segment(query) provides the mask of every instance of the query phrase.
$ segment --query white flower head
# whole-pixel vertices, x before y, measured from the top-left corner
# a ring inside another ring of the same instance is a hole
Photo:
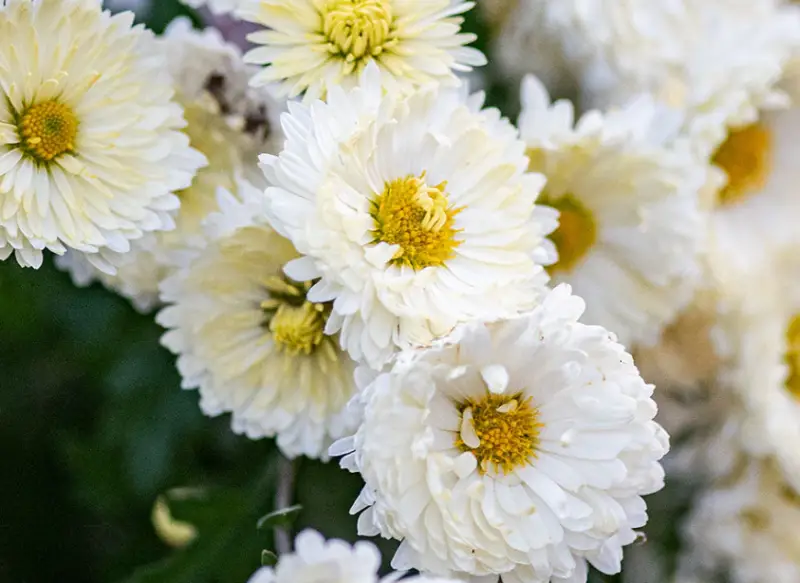
[[[170,71],[175,80],[177,101],[183,105],[187,122],[186,132],[192,146],[204,154],[209,164],[200,170],[190,186],[177,193],[182,205],[175,218],[175,230],[150,234],[133,243],[129,252],[115,256],[116,275],[108,275],[95,268],[80,254],[68,253],[57,261],[58,265],[70,271],[76,284],[85,285],[96,279],[131,300],[139,310],[148,311],[158,304],[158,285],[182,260],[187,250],[201,248],[205,242],[200,224],[208,214],[218,210],[216,195],[218,187],[235,193],[237,177],[241,177],[260,185],[264,178],[257,165],[258,155],[263,152],[278,152],[281,146],[280,113],[284,107],[265,92],[250,88],[248,84],[254,70],[242,63],[239,48],[224,41],[216,29],[195,31],[188,19],[180,18],[170,23],[160,44],[169,58]]]
[[[367,64],[373,63],[381,68],[383,86],[390,92],[409,92],[422,85],[433,83],[458,85],[456,74],[487,63],[485,57],[475,49],[464,46],[476,39],[474,34],[459,32],[463,13],[473,7],[473,2],[442,0],[242,0],[238,16],[271,29],[250,34],[249,40],[265,46],[252,49],[245,57],[248,62],[266,65],[253,83],[280,83],[280,92],[292,98],[304,92],[307,100],[324,98],[333,86],[349,88],[357,84],[359,74]]]
[[[165,65],[167,60],[150,32],[133,24],[133,13],[114,15],[101,11],[100,0],[7,0],[0,4],[0,149],[0,257],[7,258],[13,251],[20,265],[40,267],[45,248],[62,255],[68,247],[83,253],[96,267],[113,274],[107,254],[128,252],[130,241],[141,238],[145,233],[173,228],[172,215],[180,204],[175,192],[187,186],[205,158],[189,146],[188,138],[178,130],[185,125],[179,106],[172,99],[173,91]]]
[[[281,555],[275,568],[265,566],[255,573],[248,583],[392,583],[399,580],[404,573],[394,572],[382,578],[377,578],[381,562],[380,553],[375,545],[367,541],[359,541],[352,545],[340,539],[325,540],[321,534],[311,529],[306,529],[297,535],[293,552]],[[434,578],[423,576],[415,576],[402,579],[403,583],[458,583],[454,580]]]
[[[800,579],[800,539],[797,535],[797,526],[800,522],[800,495],[783,481],[780,473],[769,464],[750,462],[732,482],[715,487],[704,494],[696,504],[685,526],[687,552],[681,557],[678,581],[710,581],[713,574],[721,571],[729,574],[731,583],[794,583]]]
[[[473,318],[494,319],[531,308],[547,280],[542,264],[552,259],[543,246],[544,235],[555,227],[555,212],[533,204],[544,181],[540,175],[528,173],[523,143],[517,139],[516,130],[493,109],[481,110],[482,95],[469,96],[456,90],[422,91],[404,99],[383,93],[377,66],[367,66],[360,86],[349,91],[332,88],[327,103],[291,104],[282,124],[288,139],[280,156],[262,156],[263,168],[272,187],[267,190],[270,218],[274,228],[289,238],[305,257],[288,265],[285,273],[296,280],[320,279],[308,294],[312,301],[334,301],[327,333],[341,331],[341,345],[355,358],[378,368],[399,348],[427,345],[462,322]]]
[[[658,461],[668,450],[668,436],[653,419],[657,409],[651,398],[653,387],[642,380],[629,354],[602,328],[578,323],[585,303],[560,284],[529,314],[491,324],[471,323],[458,328],[451,338],[429,349],[406,353],[390,371],[377,375],[361,392],[365,418],[356,435],[333,444],[330,455],[346,454],[341,466],[360,473],[367,484],[351,511],[360,512],[359,533],[403,540],[392,565],[398,568],[414,567],[438,575],[502,576],[505,582],[585,581],[587,561],[605,573],[619,572],[623,546],[632,542],[647,519],[643,496],[663,487],[663,471]]]
[[[212,416],[231,411],[233,430],[253,438],[277,436],[278,447],[288,456],[325,457],[328,444],[357,427],[357,413],[344,407],[354,391],[352,361],[337,348],[335,339],[322,334],[331,306],[309,303],[306,294],[312,283],[285,278],[282,267],[298,255],[291,243],[276,233],[259,215],[263,207],[263,192],[243,181],[236,196],[220,190],[219,201],[221,211],[210,216],[204,228],[209,243],[188,263],[162,283],[162,301],[169,305],[160,311],[156,320],[168,330],[161,342],[178,356],[177,366],[183,378],[183,388],[199,388],[203,412]]]
[[[557,2],[535,1],[545,6],[544,27],[560,36],[565,57],[582,82],[584,105],[601,108],[622,103],[643,92],[650,93],[673,105],[686,109],[693,135],[708,144],[720,140],[719,119],[733,125],[745,123],[753,117],[757,108],[785,103],[786,97],[776,85],[784,69],[800,46],[800,18],[797,7],[780,0],[726,0],[653,2],[649,0],[622,0],[618,3],[599,0],[566,0]]]
[[[558,261],[548,268],[555,282],[568,282],[587,303],[586,321],[609,328],[624,345],[655,342],[662,330],[690,300],[700,280],[705,224],[698,194],[708,178],[708,165],[698,160],[684,142],[676,138],[681,121],[645,97],[607,114],[591,111],[576,121],[570,101],[551,102],[544,86],[531,75],[523,82],[522,99],[523,107],[519,123],[522,138],[527,144],[531,170],[543,174],[548,180],[539,204],[550,205],[559,211],[559,228],[549,236],[558,250]]]

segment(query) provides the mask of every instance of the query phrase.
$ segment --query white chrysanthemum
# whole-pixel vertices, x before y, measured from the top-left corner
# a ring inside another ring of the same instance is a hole
[[[600,0],[566,0],[555,2],[535,0],[545,6],[544,27],[560,36],[565,57],[583,80],[584,99],[592,107],[605,107],[611,103],[621,103],[642,92],[649,92],[688,110],[697,136],[713,142],[719,140],[718,122],[721,118],[730,124],[742,124],[752,117],[756,108],[786,101],[785,97],[775,86],[785,66],[800,45],[800,21],[797,8],[786,5],[782,0],[726,0],[653,2],[649,0],[622,0],[615,2]]]
[[[177,355],[183,388],[199,388],[203,412],[211,416],[231,411],[233,431],[252,437],[277,436],[277,444],[287,456],[325,457],[328,443],[355,428],[358,416],[343,408],[354,391],[352,361],[336,347],[336,339],[322,334],[331,306],[307,302],[306,293],[313,283],[290,280],[283,275],[283,265],[298,256],[291,243],[279,235],[260,218],[263,206],[263,192],[242,181],[237,197],[220,190],[219,202],[221,211],[210,216],[204,228],[208,244],[193,260],[162,283],[162,299],[168,306],[157,315],[157,321],[168,329],[161,342]]]
[[[381,565],[380,553],[375,545],[367,541],[359,541],[352,545],[343,540],[333,539],[326,541],[320,533],[307,528],[296,536],[293,552],[281,555],[276,567],[263,567],[256,572],[248,583],[393,583],[401,578],[404,573],[394,572],[379,579],[378,572]],[[434,578],[423,576],[415,576],[402,579],[402,583],[458,583],[454,580]]]
[[[397,568],[414,567],[440,575],[500,576],[507,582],[585,581],[587,561],[605,573],[619,572],[623,546],[635,540],[635,529],[647,523],[646,506],[641,496],[662,488],[664,475],[658,461],[668,449],[668,436],[653,419],[657,411],[651,396],[654,387],[643,382],[630,356],[605,328],[577,323],[585,304],[563,284],[549,293],[540,305],[526,315],[491,324],[471,323],[459,328],[449,340],[429,349],[405,353],[390,371],[379,375],[361,392],[365,420],[355,436],[333,444],[331,455],[349,454],[341,461],[344,468],[360,472],[367,484],[352,509],[360,512],[359,534],[392,537],[403,541],[392,564]],[[359,384],[368,379],[357,373]]]
[[[797,446],[800,441],[800,289],[797,282],[798,271],[784,267],[782,271],[767,269],[751,273],[759,282],[759,300],[752,300],[745,296],[741,304],[733,306],[718,324],[716,338],[720,353],[725,357],[722,381],[737,392],[747,414],[742,426],[743,442],[750,454],[760,457],[774,457],[790,482],[800,491],[800,450]]]
[[[458,32],[463,19],[460,15],[472,7],[474,3],[455,0],[242,0],[238,16],[271,29],[248,35],[252,42],[265,45],[252,50],[244,56],[248,62],[267,65],[255,78],[254,83],[279,83],[281,92],[291,98],[304,92],[307,100],[323,98],[332,87],[342,86],[348,88],[356,85],[360,71],[369,63],[375,63],[382,71],[382,81],[387,91],[408,93],[419,86],[434,83],[457,85],[456,71],[466,71],[486,63],[484,55],[475,49],[463,46],[475,40],[475,34]]]
[[[531,308],[547,279],[541,264],[551,260],[542,237],[556,226],[554,211],[533,205],[543,182],[541,175],[526,173],[528,162],[514,128],[493,109],[481,110],[482,95],[469,96],[456,90],[424,91],[403,99],[382,92],[378,69],[372,64],[365,69],[361,86],[347,92],[334,87],[326,103],[292,104],[282,123],[288,140],[280,157],[261,156],[271,187],[266,191],[274,228],[290,238],[305,258],[287,265],[287,274],[297,280],[321,279],[308,294],[313,301],[334,301],[327,333],[341,332],[341,345],[355,358],[378,368],[391,357],[396,348],[424,345],[447,333],[460,322],[475,318],[494,319]]]
[[[163,56],[150,32],[133,26],[133,13],[114,15],[101,11],[100,0],[6,0],[0,4],[0,179],[0,257],[5,258],[14,252],[20,265],[40,267],[44,248],[61,255],[68,247],[84,253],[97,268],[114,273],[106,254],[127,252],[131,241],[148,232],[173,228],[172,213],[180,206],[174,192],[188,186],[204,158],[189,146],[187,137],[177,130],[185,125],[179,106],[171,100],[173,92]]]
[[[706,229],[698,193],[707,180],[708,167],[697,160],[687,145],[673,138],[680,124],[645,97],[610,113],[589,112],[575,122],[572,104],[564,100],[552,104],[546,90],[534,76],[526,77],[522,92],[523,109],[519,121],[521,137],[527,143],[531,171],[542,173],[548,180],[539,203],[552,206],[560,212],[559,228],[549,236],[558,251],[559,261],[549,268],[555,282],[568,282],[587,303],[586,322],[603,326],[615,333],[623,344],[654,343],[663,327],[689,302],[701,276],[700,261]]]
[[[800,522],[800,496],[782,481],[780,473],[767,464],[751,463],[733,484],[716,487],[704,494],[693,511],[686,526],[687,553],[681,560],[678,580],[704,582],[712,580],[709,576],[716,571],[728,573],[731,583],[795,583],[800,580],[800,539],[797,535],[797,527]]]
[[[207,7],[211,13],[216,15],[232,13],[241,6],[243,0],[180,0],[182,3],[197,9],[198,8]]]
[[[237,176],[259,184],[263,182],[263,176],[257,166],[258,153],[279,151],[282,143],[279,115],[283,108],[263,91],[257,91],[247,86],[254,69],[242,64],[240,51],[233,45],[225,42],[216,30],[195,31],[187,19],[176,19],[166,30],[162,46],[169,57],[170,70],[176,82],[178,101],[184,106],[187,123],[186,131],[192,146],[204,154],[210,163],[200,170],[191,185],[178,193],[181,203],[174,230],[150,234],[133,243],[129,252],[113,259],[118,271],[113,277],[96,269],[80,254],[68,253],[57,261],[58,265],[70,271],[76,284],[85,285],[96,279],[132,300],[139,310],[148,311],[158,303],[158,285],[180,261],[185,249],[203,247],[204,241],[200,224],[208,214],[217,211],[216,192],[219,187],[234,192]]]

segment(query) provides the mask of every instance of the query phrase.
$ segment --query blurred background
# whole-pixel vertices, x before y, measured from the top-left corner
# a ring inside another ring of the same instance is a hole
[[[79,290],[48,261],[40,271],[20,269],[13,260],[0,264],[0,482],[0,583],[243,583],[260,566],[262,549],[274,549],[271,530],[257,531],[258,518],[274,509],[278,455],[270,440],[254,442],[231,433],[227,416],[209,420],[200,413],[195,391],[182,391],[172,357],[158,342],[162,331],[149,316],[139,314],[124,300],[98,286]],[[312,525],[328,536],[355,540],[355,519],[347,513],[360,488],[360,479],[332,465],[302,459],[296,466],[294,501],[303,507],[293,527]],[[180,548],[172,548],[154,528],[151,516],[158,495],[179,487],[201,488],[197,496],[172,506],[174,517],[191,522],[198,533],[195,541]],[[188,15],[198,24],[211,15],[194,12],[173,0],[118,0],[107,3],[112,10],[135,9],[139,19],[158,33],[177,15]],[[671,494],[650,500],[653,531],[647,551],[669,554],[670,532],[683,497]],[[515,115],[508,88],[499,79],[484,79],[490,104],[499,106],[508,115]],[[465,28],[479,35],[478,48],[488,52],[486,25],[473,10]],[[225,21],[220,26],[229,38],[242,38],[242,32]],[[388,564],[395,544],[378,540]],[[618,581],[593,575],[593,581]],[[655,578],[637,583],[655,583]]]

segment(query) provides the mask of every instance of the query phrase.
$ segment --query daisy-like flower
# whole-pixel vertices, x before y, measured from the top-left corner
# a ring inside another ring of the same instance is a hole
[[[622,0],[618,3],[599,0],[566,0],[559,2],[532,0],[545,13],[538,25],[560,38],[564,58],[582,83],[584,105],[601,108],[625,102],[632,96],[646,91],[690,112],[690,117],[698,122],[693,128],[702,138],[716,141],[720,116],[733,124],[743,124],[761,104],[783,102],[785,97],[773,87],[800,44],[800,20],[797,7],[789,6],[782,0],[726,0],[655,2],[647,0]]]
[[[800,579],[800,539],[797,535],[797,526],[800,521],[800,495],[783,481],[780,473],[769,464],[750,463],[729,483],[715,487],[704,494],[692,512],[685,529],[688,553],[683,556],[680,564],[678,580],[702,583],[712,580],[710,575],[721,572],[728,573],[731,583],[794,583]]]
[[[394,572],[382,578],[378,579],[378,573],[381,563],[381,556],[376,546],[369,541],[359,541],[352,545],[343,540],[333,539],[326,541],[320,533],[307,528],[296,536],[293,552],[281,555],[276,567],[264,567],[255,573],[248,583],[392,583],[399,580],[404,573]],[[434,578],[423,576],[415,576],[402,579],[403,583],[458,583],[454,580]]]
[[[281,92],[291,97],[304,93],[308,100],[324,98],[334,85],[349,88],[357,84],[359,74],[368,63],[376,63],[383,73],[382,82],[389,92],[409,92],[419,86],[431,83],[454,85],[459,83],[455,71],[469,71],[472,67],[484,65],[487,61],[482,53],[465,45],[475,40],[475,34],[458,32],[463,19],[460,15],[473,7],[473,2],[442,0],[242,0],[238,16],[271,29],[250,34],[249,41],[266,46],[251,49],[244,58],[249,62],[267,66],[254,78],[254,84],[279,83]]]
[[[524,144],[517,139],[516,130],[493,109],[480,110],[482,95],[469,96],[456,90],[423,91],[402,99],[382,92],[378,67],[369,65],[360,86],[351,90],[331,89],[327,103],[293,104],[283,121],[287,142],[280,156],[261,156],[271,189],[266,190],[271,221],[276,230],[287,236],[305,257],[286,266],[287,276],[303,281],[319,279],[308,295],[315,302],[333,301],[333,311],[326,333],[340,332],[341,345],[352,357],[378,369],[399,348],[424,345],[447,333],[460,322],[475,318],[492,319],[507,316],[532,307],[547,281],[542,264],[552,259],[544,245],[544,235],[556,226],[555,211],[534,205],[544,178],[528,172]]]
[[[282,143],[279,115],[283,107],[265,92],[249,88],[248,83],[254,69],[242,64],[240,51],[233,45],[225,42],[216,30],[195,31],[188,19],[176,19],[167,29],[161,46],[169,57],[170,71],[175,79],[178,101],[183,105],[187,122],[186,132],[192,146],[204,154],[208,160],[208,166],[200,170],[191,185],[177,193],[181,201],[181,208],[175,219],[175,230],[150,234],[133,243],[129,252],[113,258],[118,272],[112,276],[95,269],[81,254],[69,253],[56,261],[58,265],[70,271],[76,284],[85,285],[97,279],[105,285],[131,300],[140,311],[150,311],[158,302],[158,285],[179,263],[187,248],[199,248],[205,244],[200,223],[208,214],[217,211],[216,192],[219,187],[235,192],[237,176],[258,184],[263,183],[263,175],[257,167],[258,153],[279,151]]]
[[[358,415],[344,407],[354,391],[352,362],[337,348],[336,339],[322,334],[332,307],[328,304],[311,304],[306,296],[313,282],[292,280],[283,274],[283,265],[298,256],[291,244],[259,218],[263,207],[263,192],[242,181],[236,197],[221,190],[219,201],[221,211],[210,216],[204,229],[208,244],[185,266],[162,283],[162,300],[169,305],[160,311],[156,320],[168,330],[161,342],[179,357],[177,363],[185,389],[199,388],[202,411],[212,416],[231,411],[233,431],[255,438],[277,436],[278,447],[288,456],[326,457],[326,447],[335,439],[355,429]]]
[[[68,247],[83,253],[98,268],[111,274],[115,271],[107,256],[110,252],[127,253],[131,240],[140,239],[145,233],[173,228],[172,215],[180,204],[175,192],[188,186],[205,158],[189,146],[188,138],[178,130],[185,125],[179,105],[172,100],[173,91],[163,54],[151,33],[139,26],[133,27],[133,13],[114,15],[101,11],[100,0],[6,0],[0,4],[0,184],[0,259],[14,252],[20,265],[40,267],[44,248],[62,255]]]
[[[602,325],[617,334],[623,344],[655,342],[662,329],[690,300],[701,276],[700,262],[705,226],[698,193],[707,180],[708,168],[696,159],[687,144],[673,139],[680,125],[648,99],[643,98],[610,113],[589,112],[575,122],[571,103],[563,100],[552,104],[546,90],[536,77],[526,77],[522,92],[523,108],[519,122],[522,139],[527,143],[531,171],[542,173],[548,180],[539,202],[559,210],[559,228],[549,236],[558,251],[558,261],[548,268],[555,282],[568,282],[587,302],[586,322]]]
[[[623,546],[632,542],[647,519],[643,496],[663,487],[663,471],[658,461],[668,450],[668,436],[654,420],[653,386],[643,382],[630,356],[605,328],[578,323],[585,303],[560,284],[529,314],[491,324],[471,323],[458,328],[452,337],[430,349],[405,353],[390,370],[377,375],[358,396],[364,407],[364,421],[356,434],[332,445],[331,455],[345,455],[341,466],[361,473],[366,485],[351,511],[360,512],[359,533],[403,540],[393,561],[395,568],[413,567],[439,575],[501,576],[505,582],[585,582],[587,561],[605,573],[619,572]],[[370,380],[364,375],[357,375],[358,383]]]

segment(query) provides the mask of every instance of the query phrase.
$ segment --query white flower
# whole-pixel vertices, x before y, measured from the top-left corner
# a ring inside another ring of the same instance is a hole
[[[189,147],[188,138],[178,130],[185,125],[179,106],[171,100],[173,92],[166,68],[166,58],[148,30],[132,26],[134,15],[102,13],[99,0],[8,0],[0,4],[0,172],[0,257],[4,259],[14,252],[20,265],[40,267],[44,248],[62,255],[68,247],[86,254],[89,261],[105,272],[114,273],[106,254],[127,252],[131,241],[153,231],[171,229],[174,225],[171,215],[180,205],[175,192],[188,186],[197,168],[204,163],[203,156]]]
[[[409,92],[419,86],[431,83],[458,84],[454,71],[466,71],[487,62],[482,53],[465,45],[476,39],[475,34],[459,33],[463,18],[459,15],[472,8],[473,3],[454,0],[242,0],[238,16],[271,29],[250,34],[249,40],[265,46],[252,49],[245,57],[248,62],[267,65],[253,83],[280,83],[281,92],[291,97],[304,93],[308,100],[323,98],[335,86],[351,87],[357,84],[359,72],[369,63],[376,63],[383,73],[382,82],[389,92]]]
[[[560,212],[559,228],[549,236],[558,251],[559,261],[549,268],[555,282],[568,282],[587,303],[586,322],[604,326],[616,334],[622,344],[654,343],[663,327],[689,302],[701,277],[700,260],[706,230],[698,193],[708,178],[707,164],[699,162],[685,142],[675,139],[680,123],[645,97],[605,115],[593,110],[575,121],[572,104],[564,100],[552,104],[544,86],[532,75],[524,81],[522,93],[523,108],[519,123],[522,139],[527,143],[531,170],[542,173],[548,180],[539,204],[551,205]]]
[[[564,284],[554,289],[530,314],[491,324],[470,323],[459,328],[449,340],[429,349],[406,353],[390,371],[379,375],[363,390],[364,422],[356,434],[332,445],[330,455],[346,454],[341,466],[360,473],[367,484],[351,510],[359,512],[359,534],[392,537],[403,541],[392,563],[397,568],[415,567],[438,575],[467,574],[512,582],[585,581],[587,561],[605,573],[619,572],[623,545],[631,543],[647,519],[643,496],[663,486],[663,471],[658,461],[668,449],[668,436],[653,419],[657,409],[651,398],[653,387],[643,382],[630,356],[604,328],[577,323],[585,304]],[[359,368],[358,383],[366,380]]]
[[[352,545],[343,540],[333,539],[327,541],[317,532],[307,528],[296,536],[294,552],[281,555],[276,568],[263,567],[255,573],[248,583],[392,583],[399,580],[403,572],[394,572],[379,579],[378,574],[381,561],[380,553],[375,545],[367,541],[359,541]],[[415,576],[402,579],[403,583],[458,583],[454,580],[433,578],[424,576]]]
[[[724,385],[733,389],[746,411],[738,437],[746,451],[753,456],[775,459],[789,481],[800,491],[800,450],[797,446],[800,441],[800,290],[796,258],[793,266],[787,263],[776,269],[777,263],[766,264],[762,271],[748,274],[760,282],[758,293],[751,293],[729,300],[726,312],[717,325],[715,339],[720,353],[724,358],[721,380]]]
[[[715,487],[703,495],[692,512],[686,526],[687,552],[680,562],[679,581],[712,581],[710,576],[714,571],[729,573],[731,583],[795,583],[800,580],[800,539],[797,535],[797,526],[800,522],[800,496],[783,482],[779,473],[768,464],[750,463],[733,483]]]
[[[328,443],[355,428],[358,416],[343,408],[354,391],[352,362],[338,350],[335,339],[322,334],[331,307],[326,304],[311,304],[305,296],[312,283],[289,280],[282,273],[284,264],[298,256],[291,243],[274,232],[260,217],[264,193],[243,181],[236,197],[221,190],[219,201],[221,211],[210,216],[204,229],[208,244],[185,266],[162,283],[162,300],[169,305],[158,314],[157,321],[168,329],[161,342],[177,355],[184,388],[199,388],[203,412],[211,416],[231,411],[233,431],[255,438],[277,435],[277,443],[286,456],[324,457]]]
[[[198,8],[207,7],[211,13],[216,15],[232,13],[239,8],[243,1],[244,0],[179,0],[183,3],[194,8]]]
[[[532,307],[547,278],[541,265],[552,259],[543,246],[543,235],[555,227],[555,211],[533,205],[543,181],[540,175],[526,173],[527,158],[514,128],[493,109],[481,110],[482,97],[452,90],[419,92],[405,99],[383,94],[377,67],[369,65],[360,86],[348,92],[333,88],[326,103],[292,104],[282,123],[288,140],[280,157],[261,156],[270,187],[267,191],[271,223],[307,257],[287,265],[287,274],[295,280],[321,279],[308,294],[312,301],[334,301],[327,333],[341,332],[341,345],[355,358],[378,368],[391,357],[396,348],[425,345],[467,319],[504,317]]]
[[[742,124],[760,107],[785,101],[785,97],[775,86],[785,66],[800,46],[800,19],[797,8],[789,6],[782,0],[725,0],[653,2],[649,0],[622,0],[615,2],[600,0],[565,0],[557,2],[537,1],[545,6],[546,15],[541,26],[560,36],[565,57],[582,80],[585,105],[605,107],[612,103],[621,103],[642,92],[648,92],[689,111],[696,135],[712,142],[719,140],[718,129],[720,117],[730,124]]]
[[[112,276],[93,268],[81,254],[68,253],[56,261],[59,266],[70,271],[76,284],[85,285],[95,279],[132,300],[139,310],[148,311],[158,303],[158,285],[180,262],[187,249],[203,247],[204,241],[200,224],[208,214],[218,210],[215,193],[219,187],[235,192],[237,176],[259,184],[263,183],[263,176],[256,165],[259,152],[279,152],[282,143],[279,116],[284,107],[264,92],[249,88],[248,83],[254,69],[242,64],[240,51],[233,45],[225,42],[216,30],[195,31],[188,20],[181,18],[172,22],[165,32],[162,48],[169,57],[170,71],[175,79],[178,101],[184,106],[190,143],[207,157],[209,165],[198,172],[191,186],[177,193],[181,201],[181,208],[175,219],[176,227],[173,231],[150,234],[133,243],[130,252],[113,257],[118,272]]]

